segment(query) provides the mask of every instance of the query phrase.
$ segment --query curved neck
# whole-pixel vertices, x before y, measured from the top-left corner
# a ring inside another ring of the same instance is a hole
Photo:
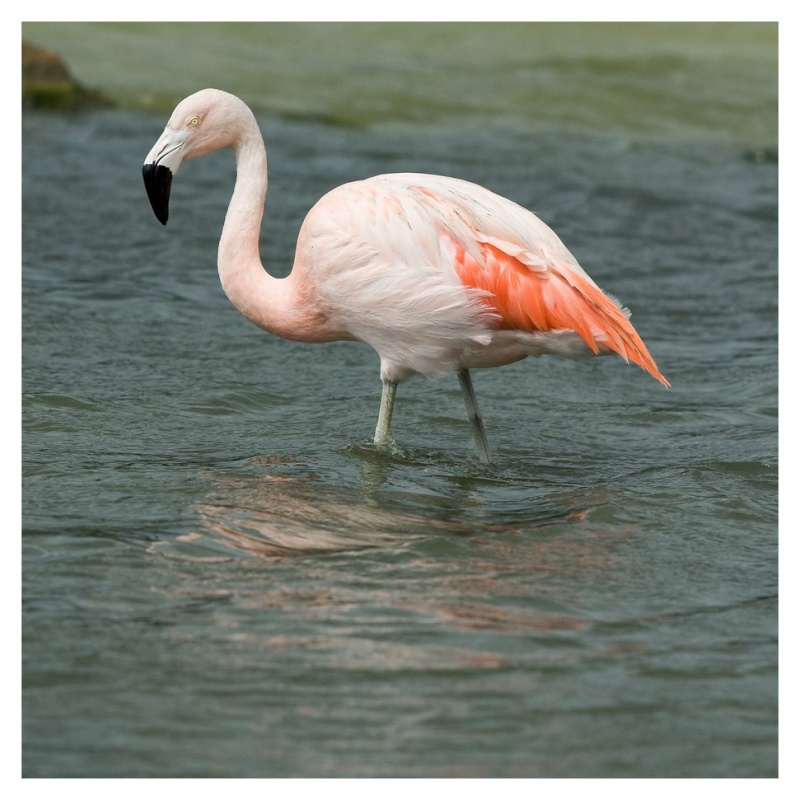
[[[319,310],[313,289],[297,270],[297,262],[289,277],[278,279],[268,274],[262,265],[259,252],[260,230],[267,190],[267,160],[265,146],[255,119],[247,108],[248,116],[241,123],[240,133],[232,145],[236,155],[237,173],[235,188],[228,208],[218,249],[218,270],[223,289],[236,308],[252,322],[263,329],[280,337],[301,341],[329,341],[347,336],[340,331],[330,327],[324,313]]]
[[[253,281],[262,281],[271,279],[262,266],[259,253],[260,230],[267,189],[267,161],[265,147],[255,119],[251,117],[233,146],[236,157],[237,174],[235,187],[227,212],[218,249],[218,266],[219,276],[224,290],[232,302],[248,317],[247,291]]]

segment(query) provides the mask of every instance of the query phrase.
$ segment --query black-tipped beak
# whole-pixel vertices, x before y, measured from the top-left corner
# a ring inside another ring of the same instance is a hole
[[[143,164],[143,175],[144,183],[150,203],[156,217],[165,226],[169,217],[169,201],[173,172],[166,166],[154,162]]]

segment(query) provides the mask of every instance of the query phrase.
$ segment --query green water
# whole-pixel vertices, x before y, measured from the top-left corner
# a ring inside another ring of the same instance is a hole
[[[22,336],[22,773],[28,777],[772,777],[778,773],[778,360],[776,26],[493,26],[125,25],[48,23],[23,25],[26,37],[61,50],[80,79],[117,99],[119,108],[73,115],[27,112],[22,121]],[[533,209],[552,225],[597,282],[622,300],[673,388],[669,391],[619,359],[526,361],[473,375],[498,465],[477,463],[456,380],[411,381],[400,387],[393,429],[402,451],[390,456],[369,448],[380,392],[377,357],[357,342],[310,346],[272,338],[247,323],[223,296],[215,271],[216,244],[235,177],[227,152],[186,164],[174,182],[169,226],[156,222],[142,187],[141,163],[163,127],[173,100],[209,83],[241,93],[256,109],[270,155],[270,188],[261,249],[271,271],[286,274],[303,214],[326,190],[355,177],[401,169],[445,173],[481,183]]]
[[[23,25],[23,36],[61,51],[82,83],[107,90],[121,102],[170,109],[178,100],[202,87],[215,86],[244,96],[251,105],[267,113],[353,125],[431,122],[482,127],[508,123],[527,129],[551,126],[665,138],[725,139],[766,147],[777,144],[777,25],[732,23],[581,23],[256,23],[38,23]]]

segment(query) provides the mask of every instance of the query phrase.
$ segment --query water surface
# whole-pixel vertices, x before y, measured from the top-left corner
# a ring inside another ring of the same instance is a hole
[[[595,280],[633,309],[633,320],[673,387],[670,391],[618,359],[529,361],[474,375],[498,464],[478,464],[455,379],[415,380],[400,387],[394,427],[400,450],[392,456],[369,448],[380,392],[376,355],[355,342],[309,347],[272,338],[248,324],[225,299],[215,274],[215,248],[235,174],[229,152],[185,165],[175,180],[169,227],[154,220],[141,184],[140,164],[164,124],[164,114],[135,107],[71,116],[31,113],[23,119],[23,774],[32,777],[452,777],[769,777],[777,775],[777,166],[772,135],[692,133],[697,108],[674,114],[681,135],[654,137],[631,125],[591,131],[556,121],[523,131],[513,91],[492,101],[507,108],[506,125],[453,124],[448,118],[331,126],[328,110],[300,115],[258,111],[270,153],[270,188],[262,247],[265,263],[278,275],[287,273],[303,213],[329,188],[356,177],[394,170],[432,171],[475,180],[533,209],[555,228]],[[64,39],[91,61],[98,48],[160,46],[149,28],[100,28],[97,37]],[[399,61],[430,48],[392,35]],[[762,48],[762,29],[755,29],[738,68]],[[741,104],[768,103],[754,78]],[[633,40],[621,77],[640,61],[642,44]],[[649,79],[663,87],[676,75],[668,64]],[[156,90],[144,63],[138,91]],[[475,93],[498,94],[490,80]],[[505,50],[496,73],[508,73]],[[239,27],[240,45],[255,47]]]

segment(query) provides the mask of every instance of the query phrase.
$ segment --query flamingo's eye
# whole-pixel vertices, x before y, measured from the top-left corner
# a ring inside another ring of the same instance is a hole
[[[196,127],[200,122],[200,118],[197,116],[193,116],[187,121],[187,125],[190,127]]]

